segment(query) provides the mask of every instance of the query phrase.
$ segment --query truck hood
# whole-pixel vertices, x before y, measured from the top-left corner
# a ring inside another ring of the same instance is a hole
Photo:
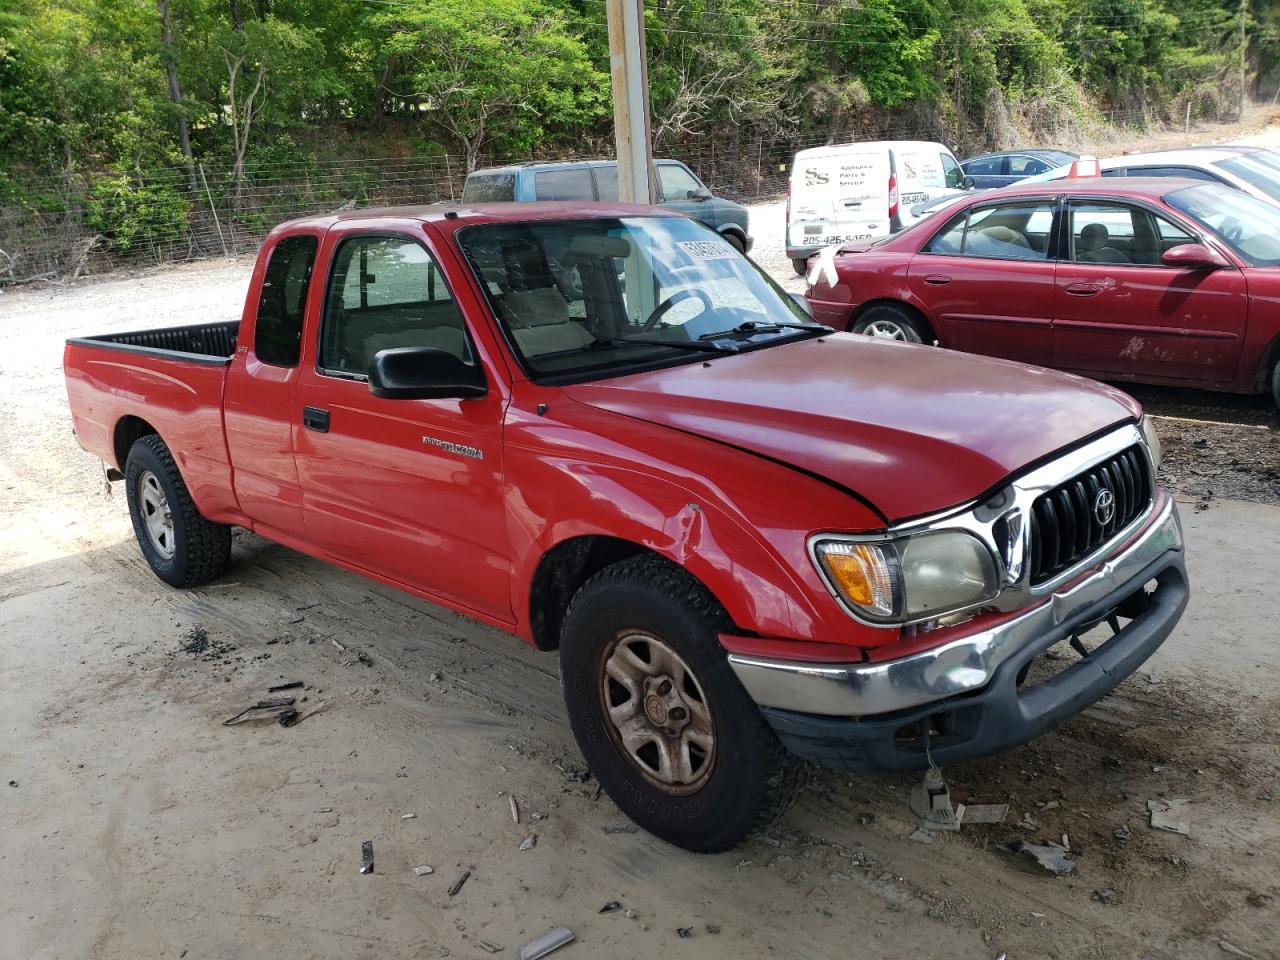
[[[974,499],[1025,466],[1114,425],[1137,418],[1141,412],[1136,402],[1118,390],[1069,374],[935,348],[838,333],[831,336],[626,377],[565,387],[565,393],[579,402],[723,443],[794,467],[851,490],[880,511],[889,523],[931,513]]]

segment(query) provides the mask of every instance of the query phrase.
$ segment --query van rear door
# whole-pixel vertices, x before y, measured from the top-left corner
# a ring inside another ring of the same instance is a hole
[[[787,243],[788,251],[800,251],[885,236],[890,233],[888,188],[890,176],[889,154],[883,146],[860,150],[855,146],[798,153],[792,170],[789,225]]]
[[[919,219],[911,214],[912,208],[938,198],[958,192],[963,174],[953,155],[939,144],[925,143],[900,143],[893,146],[895,178],[899,196],[901,226],[906,227]]]

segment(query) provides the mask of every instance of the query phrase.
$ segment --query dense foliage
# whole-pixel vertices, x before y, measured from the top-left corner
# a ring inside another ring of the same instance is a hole
[[[355,142],[421,155],[508,156],[543,150],[607,150],[611,117],[603,0],[0,0],[0,195],[34,173],[59,176],[171,170],[195,183],[193,160],[234,170],[237,180],[284,143],[292,161],[298,142],[334,155]],[[1232,115],[1239,103],[1242,8],[1238,0],[646,0],[653,124],[660,149],[717,136],[793,141],[816,135],[902,130],[909,121],[969,149],[1055,136],[1064,120],[1099,122],[1115,111],[1128,122]],[[1254,1],[1245,20],[1249,83],[1268,96],[1275,90],[1277,0]],[[113,210],[110,187],[103,186],[103,210]]]

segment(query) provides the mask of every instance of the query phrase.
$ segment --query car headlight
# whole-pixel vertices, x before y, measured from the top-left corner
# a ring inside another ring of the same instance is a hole
[[[1162,450],[1159,438],[1154,426],[1145,414],[1141,421],[1140,426],[1144,440],[1148,448],[1153,465],[1157,472],[1160,468],[1162,456]]]
[[[1000,591],[994,558],[981,541],[964,531],[940,531],[883,540],[854,540],[831,537],[814,541],[814,557],[827,586],[858,616],[874,622],[889,624],[913,622],[965,608],[992,598]]]

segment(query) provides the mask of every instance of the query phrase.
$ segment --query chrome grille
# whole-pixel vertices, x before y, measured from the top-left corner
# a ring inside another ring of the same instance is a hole
[[[1147,458],[1140,445],[1135,444],[1039,496],[1032,505],[1028,543],[1031,585],[1040,585],[1087,557],[1142,514],[1151,502],[1152,485]],[[1111,516],[1104,521],[1107,511],[1098,506],[1108,495],[1112,506]]]

